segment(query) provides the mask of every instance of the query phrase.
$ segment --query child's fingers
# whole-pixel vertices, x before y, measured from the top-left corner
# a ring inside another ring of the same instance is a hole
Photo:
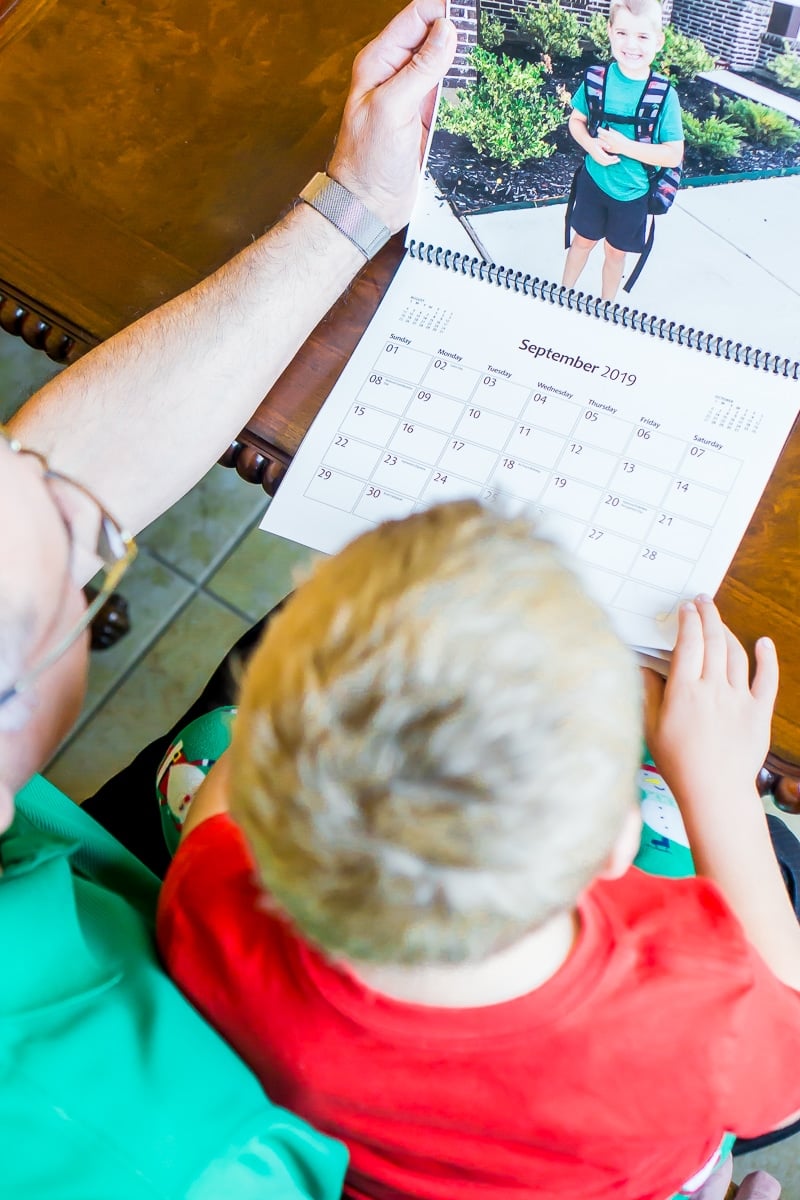
[[[778,690],[779,676],[779,667],[776,648],[771,638],[763,637],[756,642],[755,649],[756,668],[751,688],[752,696],[758,701],[771,709],[774,705]]]
[[[663,703],[665,681],[658,673],[648,668],[641,670],[644,695],[644,714],[645,736],[649,746],[652,739],[652,735],[656,728]]]
[[[749,689],[749,661],[746,651],[740,642],[728,627],[723,624],[727,645],[727,674],[729,683],[736,689]]]
[[[668,678],[668,686],[672,688],[679,685],[696,681],[702,674],[704,659],[704,643],[702,625],[696,605],[690,601],[680,605],[678,617],[678,633]]]
[[[706,678],[727,678],[728,654],[728,644],[725,627],[715,604],[709,596],[700,594],[695,600],[700,616],[705,649],[702,675]]]

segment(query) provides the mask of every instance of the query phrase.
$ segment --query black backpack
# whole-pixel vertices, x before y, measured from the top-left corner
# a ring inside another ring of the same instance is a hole
[[[588,128],[591,136],[595,138],[603,121],[634,125],[635,141],[653,143],[667,95],[671,84],[666,76],[651,72],[647,78],[634,116],[622,116],[608,113],[605,108],[605,100],[608,66],[600,64],[586,68],[583,80],[588,109]],[[650,179],[647,210],[651,220],[643,249],[636,266],[622,289],[630,293],[646,262],[654,242],[654,217],[665,214],[672,205],[681,182],[682,168],[678,167],[647,168]],[[570,230],[578,178],[583,166],[575,172],[570,189],[565,222],[565,248],[569,248],[571,239]]]

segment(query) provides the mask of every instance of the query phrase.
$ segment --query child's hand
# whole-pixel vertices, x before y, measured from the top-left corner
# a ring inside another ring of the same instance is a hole
[[[610,156],[625,156],[634,143],[622,133],[613,129],[601,128],[597,134],[597,140],[606,154]]]
[[[766,637],[756,642],[756,672],[750,685],[748,657],[742,645],[723,622],[712,599],[700,595],[695,603],[682,604],[679,615],[679,631],[667,684],[652,671],[645,671],[645,723],[647,743],[658,767],[679,802],[710,804],[716,795],[722,801],[744,790],[750,795],[769,748],[771,720],[778,684],[778,664],[774,644]]]
[[[603,146],[598,138],[593,138],[590,142],[587,149],[589,154],[598,165],[606,167],[619,163],[619,157],[607,151]]]

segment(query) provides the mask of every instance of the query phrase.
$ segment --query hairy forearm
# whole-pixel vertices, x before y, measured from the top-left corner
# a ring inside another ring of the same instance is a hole
[[[708,796],[701,797],[694,803],[680,802],[698,875],[711,879],[719,886],[742,925],[749,940],[777,976],[791,987],[800,990],[800,927],[790,902],[772,846],[764,812],[755,788],[742,788],[737,794],[730,790],[724,794],[724,804],[710,805]]]
[[[273,229],[206,280],[116,335],[49,383],[22,408],[12,424],[20,440],[43,451],[54,466],[88,484],[118,518],[136,532],[182,496],[213,463],[235,437],[304,340],[365,262],[358,250],[323,217],[302,203]]]

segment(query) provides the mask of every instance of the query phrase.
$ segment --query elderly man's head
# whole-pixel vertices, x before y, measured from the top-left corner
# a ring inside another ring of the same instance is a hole
[[[7,827],[13,814],[12,796],[30,776],[42,767],[75,720],[84,696],[87,666],[86,605],[81,586],[100,563],[86,547],[94,547],[105,524],[101,508],[78,487],[48,474],[44,461],[35,455],[20,452],[0,428],[0,670],[0,829]]]

